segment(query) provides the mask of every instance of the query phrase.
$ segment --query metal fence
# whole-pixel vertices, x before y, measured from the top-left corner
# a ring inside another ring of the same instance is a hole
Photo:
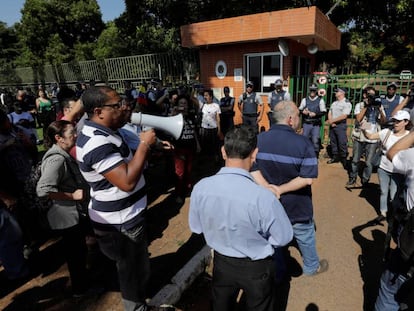
[[[15,74],[17,77],[17,82],[9,83],[6,81],[0,81],[2,87],[28,86],[47,85],[54,83],[64,84],[71,86],[79,82],[88,82],[90,81],[106,83],[118,89],[123,89],[123,80],[129,80],[134,84],[154,78],[159,78],[167,82],[189,82],[197,75],[199,66],[198,53],[195,51],[183,51],[185,52],[174,54],[169,53],[140,55],[107,59],[100,61],[96,60],[66,63],[59,65],[46,65],[40,68],[34,68],[28,67],[15,69]]]

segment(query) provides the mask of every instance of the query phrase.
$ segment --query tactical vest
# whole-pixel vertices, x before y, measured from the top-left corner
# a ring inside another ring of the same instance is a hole
[[[271,94],[270,107],[273,112],[275,106],[281,101],[285,99],[284,98],[286,93],[286,91],[278,92],[277,93],[273,91],[272,92]]]
[[[385,98],[382,98],[381,103],[384,109],[387,121],[388,120],[390,120],[392,116],[391,117],[392,112],[399,103],[400,99],[400,95],[395,95],[393,101],[388,101],[385,96]]]
[[[321,98],[319,97],[318,96],[315,100],[311,100],[308,96],[306,99],[306,104],[305,108],[306,108],[310,111],[316,113],[316,116],[312,117],[311,117],[308,115],[303,115],[303,122],[306,123],[316,124],[321,122],[321,118],[320,113],[321,113],[320,106],[320,102]]]
[[[245,97],[247,98],[243,99],[243,114],[249,114],[254,115],[252,114],[257,114],[257,110],[256,93],[254,92],[250,94],[250,95],[246,93],[243,94],[247,96]]]

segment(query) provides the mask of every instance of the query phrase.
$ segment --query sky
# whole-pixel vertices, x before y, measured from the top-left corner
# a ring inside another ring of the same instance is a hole
[[[1,0],[0,21],[6,23],[8,27],[12,26],[16,22],[20,21],[21,17],[21,13],[20,12],[23,7],[25,0]],[[122,0],[96,0],[99,6],[102,14],[103,21],[106,22],[114,19],[120,16],[124,12],[125,8],[125,2]]]

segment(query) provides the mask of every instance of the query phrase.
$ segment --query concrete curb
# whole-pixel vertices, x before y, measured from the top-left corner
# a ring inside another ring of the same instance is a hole
[[[212,256],[211,248],[206,245],[194,256],[186,263],[182,269],[178,271],[176,275],[171,279],[171,284],[168,284],[161,289],[150,301],[148,304],[154,307],[164,305],[173,305],[177,303],[180,299],[183,293],[194,281],[201,273],[205,271],[205,267],[210,263]]]

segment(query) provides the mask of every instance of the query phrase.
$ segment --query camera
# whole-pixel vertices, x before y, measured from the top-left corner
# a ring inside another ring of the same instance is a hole
[[[378,107],[380,106],[382,101],[381,102],[381,97],[378,96],[373,94],[368,94],[367,99],[367,105],[369,106],[373,106]]]

